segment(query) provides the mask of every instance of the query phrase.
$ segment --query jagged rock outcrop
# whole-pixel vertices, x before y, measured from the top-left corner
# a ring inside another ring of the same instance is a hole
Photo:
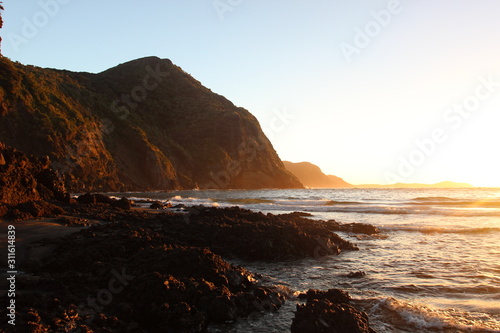
[[[129,221],[98,225],[66,237],[49,241],[55,247],[54,254],[39,261],[32,261],[29,270],[34,272],[34,278],[19,277],[17,283],[24,292],[16,298],[17,320],[16,328],[20,332],[54,332],[59,331],[104,332],[205,332],[209,324],[238,320],[265,309],[270,312],[278,309],[285,300],[284,295],[274,288],[257,285],[254,275],[245,269],[228,263],[207,248],[170,244],[169,239],[148,227],[147,223],[130,212]],[[0,325],[0,331],[8,326],[4,320]],[[7,312],[5,307],[0,312],[5,317]],[[114,238],[110,242],[110,231]]]
[[[297,305],[297,310],[291,326],[291,333],[298,333],[376,333],[370,326],[367,314],[358,310],[351,303],[351,298],[347,292],[337,289],[329,289],[328,291],[310,290],[306,293],[299,296],[307,299],[307,303]]]
[[[323,173],[319,167],[311,163],[307,162],[294,163],[287,161],[283,161],[284,165],[286,169],[297,177],[301,181],[304,186],[312,188],[350,188],[354,187],[352,184],[348,183],[341,178],[333,175],[327,175]]]
[[[55,199],[63,200],[66,198],[64,185],[58,173],[50,168],[50,160],[46,157],[27,156],[23,153],[0,142],[0,203],[11,205],[16,205],[30,201],[46,200]]]
[[[61,214],[64,211],[59,207],[47,202],[52,200],[69,202],[70,198],[69,195],[65,190],[64,184],[58,172],[50,168],[50,160],[46,157],[27,156],[23,153],[0,142],[0,219],[7,218],[14,220],[22,220],[44,216],[52,216]]]
[[[41,156],[48,155],[55,169],[66,174],[66,186],[73,191],[145,190],[195,188],[302,188],[298,179],[287,171],[269,141],[264,135],[256,118],[245,109],[237,107],[225,98],[212,92],[169,60],[152,57],[135,60],[115,67],[98,74],[80,73],[21,65],[3,57],[0,60],[0,140],[27,153]]]

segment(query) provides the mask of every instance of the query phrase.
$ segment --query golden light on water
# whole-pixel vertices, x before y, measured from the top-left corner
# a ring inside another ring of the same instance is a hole
[[[500,201],[497,199],[483,199],[470,203],[469,206],[471,208],[500,208]]]

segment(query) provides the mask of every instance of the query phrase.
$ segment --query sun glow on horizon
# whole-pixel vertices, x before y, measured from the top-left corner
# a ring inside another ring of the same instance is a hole
[[[2,53],[14,61],[41,66],[96,73],[124,62],[148,55],[170,59],[210,89],[251,112],[259,120],[261,127],[271,129],[270,141],[283,160],[311,162],[321,167],[325,173],[335,175],[352,184],[433,183],[452,181],[468,183],[477,187],[500,187],[500,160],[494,150],[494,143],[500,142],[500,61],[498,2],[491,0],[476,2],[402,2],[388,23],[365,38],[358,33],[368,26],[378,27],[372,13],[387,9],[388,1],[345,1],[287,2],[287,15],[283,15],[283,2],[250,1],[225,12],[223,21],[209,1],[201,7],[190,2],[157,2],[140,7],[138,14],[132,2],[119,8],[111,2],[95,2],[95,6],[77,2],[66,3],[55,16],[25,43],[17,44],[8,36],[15,34],[22,35],[26,20],[43,11],[38,2],[11,2],[4,14]],[[130,25],[121,18],[140,14],[146,20],[139,25]],[[346,42],[358,50],[348,58],[341,48]],[[276,108],[288,110],[290,117],[284,120],[275,112]],[[87,17],[92,17],[97,24],[87,25]],[[123,35],[132,36],[133,44],[129,39],[115,38]],[[89,44],[94,52],[89,57]],[[90,29],[83,34],[82,26]]]

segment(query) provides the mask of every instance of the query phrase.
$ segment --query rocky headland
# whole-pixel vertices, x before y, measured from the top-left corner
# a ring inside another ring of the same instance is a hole
[[[302,188],[300,181],[287,171],[256,119],[249,111],[235,105],[224,97],[213,92],[169,60],[151,57],[134,60],[96,74],[25,66],[0,55],[0,141],[30,154],[50,157],[52,168],[66,175],[64,184],[71,192],[101,191],[139,191],[199,188],[203,189]]]
[[[295,163],[287,161],[283,161],[285,168],[299,179],[303,185],[309,188],[353,188],[353,185],[345,181],[341,178],[333,175],[328,175],[324,174],[322,170],[318,166],[308,162],[303,162]]]

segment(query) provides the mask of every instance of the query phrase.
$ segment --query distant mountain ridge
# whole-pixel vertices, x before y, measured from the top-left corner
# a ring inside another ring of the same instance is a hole
[[[304,186],[311,188],[350,188],[354,187],[353,185],[348,183],[341,178],[333,175],[328,175],[324,174],[318,166],[313,164],[309,162],[303,162],[295,163],[287,161],[283,161],[285,168],[297,177],[301,181]]]
[[[15,63],[4,57],[0,57],[0,141],[30,154],[49,157],[54,168],[66,174],[66,187],[72,191],[161,190],[199,188],[302,188],[300,181],[287,171],[255,117],[246,110],[236,106],[225,98],[212,92],[169,60],[149,57],[128,62],[97,74],[72,72],[64,70],[47,69]]]
[[[355,185],[356,188],[474,188],[474,186],[470,184],[466,183],[460,183],[449,181],[445,181],[433,184],[409,183],[399,183],[387,185],[371,184]]]

